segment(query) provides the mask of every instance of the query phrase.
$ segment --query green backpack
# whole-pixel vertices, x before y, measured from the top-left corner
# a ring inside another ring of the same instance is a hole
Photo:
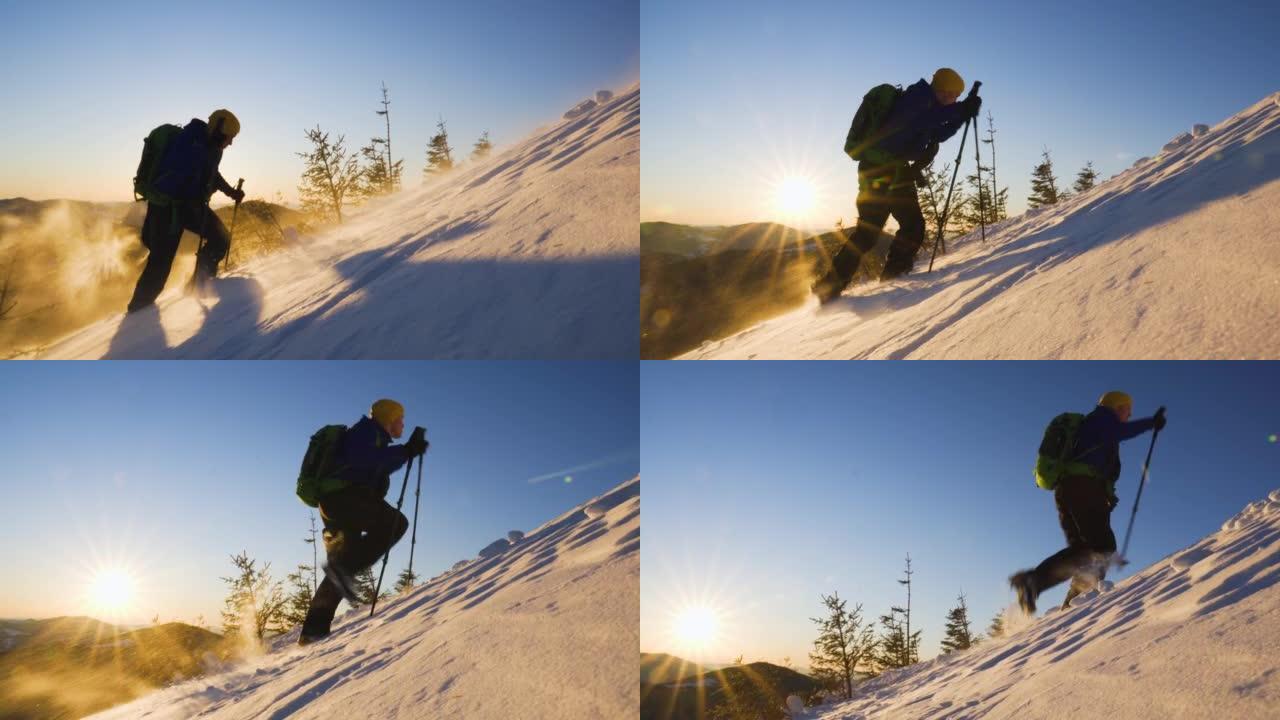
[[[308,448],[304,457],[297,481],[296,492],[299,498],[309,507],[317,507],[319,500],[325,495],[345,487],[349,484],[339,476],[342,468],[338,463],[338,455],[347,427],[342,425],[327,425],[318,430],[311,436]]]
[[[133,180],[135,200],[141,199],[160,205],[168,205],[172,203],[171,197],[154,189],[154,182],[156,174],[170,142],[175,137],[182,131],[181,127],[171,124],[163,124],[152,130],[144,140],[144,146],[140,162]]]
[[[1043,489],[1053,491],[1063,477],[1075,475],[1092,476],[1096,474],[1092,466],[1075,460],[1082,454],[1076,451],[1077,432],[1086,416],[1079,413],[1062,413],[1051,420],[1045,431],[1039,450],[1035,468],[1035,477],[1037,486]]]
[[[888,160],[884,153],[874,149],[875,144],[884,137],[879,131],[885,120],[903,91],[900,87],[888,84],[882,84],[874,87],[865,95],[853,119],[845,141],[844,153],[856,161],[884,162]]]

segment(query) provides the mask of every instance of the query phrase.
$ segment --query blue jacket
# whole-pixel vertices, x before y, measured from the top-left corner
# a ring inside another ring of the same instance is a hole
[[[883,125],[886,135],[876,144],[876,148],[902,161],[915,161],[925,158],[930,143],[940,144],[951,137],[963,126],[965,119],[962,106],[958,102],[945,107],[939,103],[929,82],[922,79],[905,89],[892,108]]]
[[[1153,429],[1154,417],[1122,423],[1110,408],[1099,406],[1088,414],[1077,432],[1076,445],[1077,454],[1076,459],[1092,467],[1100,478],[1107,482],[1109,491],[1114,495],[1114,485],[1120,474],[1119,443]]]
[[[218,170],[223,150],[210,144],[207,122],[193,118],[168,145],[156,171],[154,186],[156,190],[182,202],[202,204],[207,201],[215,189],[228,193],[233,189]]]
[[[390,434],[369,417],[364,416],[344,434],[339,456],[342,478],[354,485],[366,487],[385,497],[390,485],[390,475],[406,463],[404,445],[392,445]]]

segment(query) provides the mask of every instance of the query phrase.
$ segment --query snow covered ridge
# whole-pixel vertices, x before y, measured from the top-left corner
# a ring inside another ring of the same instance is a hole
[[[296,646],[296,630],[278,639],[269,653],[222,674],[185,682],[95,716],[100,719],[275,718],[453,718],[507,720],[518,718],[569,718],[634,719],[640,701],[635,676],[639,614],[640,485],[638,476],[524,535],[505,552],[465,562],[404,595],[380,605],[373,620],[366,609],[340,615],[330,638],[306,647]]]
[[[793,717],[828,720],[868,720],[872,718],[1113,718],[1165,720],[1172,718],[1274,718],[1280,698],[1280,655],[1276,651],[1276,638],[1280,637],[1280,489],[1225,522],[1220,531],[1107,589],[1078,599],[1066,611],[1052,610],[1014,635],[885,675],[860,686],[855,699],[826,709],[814,708]]]
[[[729,337],[707,343],[684,356],[696,359],[866,359],[871,358],[992,359],[1280,358],[1280,241],[1280,92],[1213,126],[1176,137],[1160,154],[1063,203],[1028,212],[987,229],[986,243],[975,233],[948,243],[949,254],[939,257],[932,273],[925,274],[929,255],[923,249],[912,274],[894,282],[855,286],[826,308],[818,309],[815,302]]]
[[[214,298],[184,298],[180,288],[191,274],[191,257],[180,257],[156,309],[107,318],[51,346],[42,356],[52,358],[551,359],[635,359],[639,353],[639,265],[638,220],[640,92],[638,83],[576,116],[534,132],[528,139],[428,183],[367,204],[344,222],[279,253],[250,262],[216,283]]]

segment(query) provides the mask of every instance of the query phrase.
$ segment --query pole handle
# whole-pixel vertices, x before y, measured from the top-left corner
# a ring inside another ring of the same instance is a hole
[[[968,96],[976,96],[982,84],[982,81],[975,81]]]

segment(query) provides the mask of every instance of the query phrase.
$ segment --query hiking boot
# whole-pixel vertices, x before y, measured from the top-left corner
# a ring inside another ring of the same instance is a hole
[[[329,633],[327,632],[322,633],[304,632],[299,635],[298,641],[298,645],[305,646],[328,637]]]
[[[351,606],[356,607],[362,604],[356,592],[356,585],[353,577],[340,568],[328,563],[323,563],[322,569],[327,577],[337,588],[343,597]]]
[[[1025,571],[1020,571],[1011,576],[1009,580],[1011,585],[1018,595],[1018,601],[1021,608],[1028,615],[1034,614],[1036,610],[1035,602],[1038,594],[1032,573]]]
[[[847,286],[847,283],[842,282],[832,273],[822,277],[811,286],[811,291],[818,299],[821,304],[826,304],[839,297]]]

